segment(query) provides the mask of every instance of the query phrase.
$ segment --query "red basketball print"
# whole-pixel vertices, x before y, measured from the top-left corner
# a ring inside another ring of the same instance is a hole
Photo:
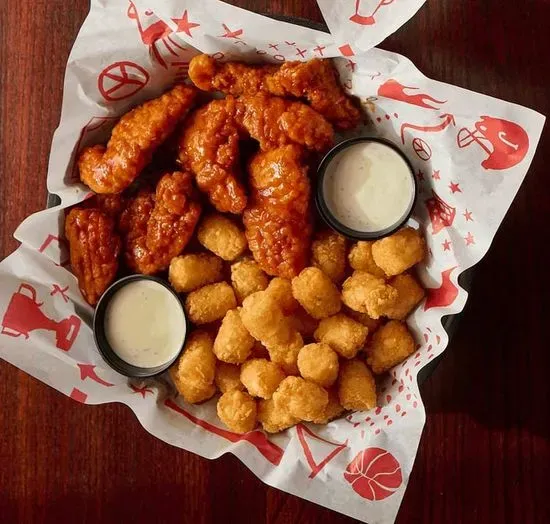
[[[382,500],[392,495],[402,485],[402,474],[400,465],[392,454],[381,448],[372,447],[364,450],[357,455],[350,463],[347,467],[344,473],[344,477],[351,485],[354,491],[362,497],[370,500],[377,501]]]
[[[430,159],[432,155],[432,151],[430,145],[422,139],[418,138],[414,138],[412,143],[414,151],[420,159],[426,161]]]

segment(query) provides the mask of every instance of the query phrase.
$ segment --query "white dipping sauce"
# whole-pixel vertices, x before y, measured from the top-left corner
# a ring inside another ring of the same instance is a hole
[[[361,232],[376,232],[390,227],[404,218],[414,197],[414,184],[409,166],[399,153],[383,143],[365,141],[353,145],[341,151],[335,156],[327,167],[323,184],[325,201],[329,210],[339,222],[353,230]]]
[[[113,351],[123,360],[129,364],[142,368],[150,368],[162,365],[174,358],[181,348],[186,332],[185,316],[181,303],[167,288],[157,282],[149,280],[135,280],[123,286],[114,293],[106,308],[104,324],[106,338]]]

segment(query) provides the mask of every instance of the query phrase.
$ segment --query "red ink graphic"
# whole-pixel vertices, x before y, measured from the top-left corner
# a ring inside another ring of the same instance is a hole
[[[414,138],[412,142],[413,149],[417,155],[421,160],[427,161],[431,158],[432,154],[431,148],[425,140],[418,138]]]
[[[304,49],[296,48],[297,53],[296,54],[303,58],[305,55],[307,51],[307,49]]]
[[[374,25],[376,22],[375,16],[380,9],[385,6],[392,4],[395,0],[380,0],[374,11],[369,15],[360,15],[359,12],[361,0],[356,0],[355,7],[355,13],[351,16],[349,20],[357,24],[362,25]]]
[[[419,182],[425,181],[424,180],[424,174],[420,169],[417,174],[417,178]]]
[[[285,61],[285,57],[283,55],[277,54],[276,55],[272,55],[275,60],[283,62]]]
[[[447,102],[445,101],[438,100],[425,93],[409,94],[405,93],[405,90],[412,90],[417,91],[419,88],[402,85],[397,81],[393,79],[389,79],[378,88],[378,95],[387,98],[403,102],[420,107],[431,109],[438,109],[440,108],[430,104],[430,102],[434,104],[443,104]]]
[[[377,74],[371,75],[370,74],[370,79],[373,80],[378,77],[382,75],[381,74],[380,72],[375,73]]]
[[[464,238],[466,242],[466,246],[474,245],[475,243],[474,236],[470,233],[472,232],[468,232],[467,236]]]
[[[448,186],[452,193],[453,194],[457,192],[462,192],[462,190],[460,188],[458,183],[453,183],[452,180],[449,186]]]
[[[290,46],[296,45],[295,44],[295,42],[293,42],[285,41],[285,45],[286,44]]]
[[[358,454],[347,467],[344,473],[344,477],[351,485],[354,491],[364,498],[371,500],[382,500],[392,495],[402,485],[402,475],[400,465],[393,455],[381,448],[372,447],[366,449]]]
[[[344,449],[347,447],[348,441],[347,439],[344,443],[337,443],[326,440],[312,432],[312,431],[302,424],[297,424],[296,429],[298,438],[304,452],[307,462],[311,469],[311,472],[308,478],[312,479],[331,461]],[[318,463],[315,462],[311,446],[308,442],[308,436],[311,440],[311,442],[321,446],[323,454],[326,453],[327,445],[332,450]]]
[[[207,431],[234,443],[244,441],[248,442],[252,445],[272,464],[276,466],[280,463],[284,452],[280,447],[269,441],[264,433],[257,430],[244,434],[238,434],[218,427],[213,425],[208,422],[198,418],[185,410],[177,404],[170,398],[165,401],[165,406],[182,415],[195,424]]]
[[[239,29],[234,31],[230,30],[228,26],[226,24],[222,24],[223,29],[225,30],[225,34],[219,36],[226,38],[228,38],[239,39],[240,37],[243,33],[243,29]]]
[[[146,386],[140,387],[130,384],[130,388],[133,390],[134,394],[141,394],[143,398],[145,398],[148,392],[149,393],[153,394],[153,391]]]
[[[67,265],[69,263],[68,256],[64,261],[62,255],[67,256],[67,246],[65,241],[57,236],[58,235],[48,234],[42,245],[38,248],[38,252],[44,253],[49,246],[55,242],[58,246],[59,252],[59,257],[53,257],[53,253],[51,258],[59,258],[60,262],[54,264],[60,267]]]
[[[456,266],[441,272],[441,278],[442,282],[439,288],[435,288],[427,289],[427,298],[424,307],[425,311],[432,308],[449,306],[454,302],[458,295],[459,291],[457,287],[452,282],[450,278],[452,273],[456,268]]]
[[[135,63],[127,61],[120,61],[112,64],[103,70],[98,77],[98,88],[102,96],[108,101],[117,101],[125,99],[132,96],[145,87],[149,80],[149,73],[142,67]]]
[[[433,179],[436,180],[440,180],[440,171],[438,170],[434,170],[432,176]]]
[[[445,251],[450,251],[451,249],[451,242],[448,240],[444,240],[446,241],[442,243],[443,249]]]
[[[466,209],[462,216],[464,216],[466,221],[473,221],[472,214],[472,212],[471,212]]]
[[[474,124],[476,128],[472,131],[465,127],[461,129],[457,136],[457,143],[460,148],[468,147],[474,142],[482,148],[488,156],[481,164],[485,170],[504,170],[516,166],[524,159],[529,149],[529,137],[524,129],[516,123],[502,119],[486,116],[482,116],[480,120]]]
[[[321,55],[319,56],[324,56],[323,51],[323,50],[327,48],[324,46],[318,45],[313,49],[316,53],[317,52]]]
[[[114,385],[114,384],[108,382],[100,378],[95,371],[95,365],[89,364],[78,363],[77,365],[80,370],[80,377],[83,382],[87,378],[97,383],[106,387],[110,387]]]
[[[73,388],[73,389],[70,394],[70,398],[77,401],[81,403],[85,403],[87,399],[87,395],[83,392],[76,388]]]
[[[452,207],[446,203],[432,190],[432,198],[426,200],[426,204],[429,214],[432,226],[432,234],[436,234],[446,227],[450,227],[452,224],[456,215],[456,208]]]
[[[66,304],[70,300],[66,294],[66,293],[69,289],[69,286],[64,287],[66,288],[62,288],[57,284],[53,284],[52,289],[51,293],[50,291],[50,296],[54,296],[59,293]]]
[[[276,50],[274,51],[278,51],[278,44],[271,44],[271,43],[267,46],[270,48]]]
[[[444,114],[439,117],[444,120],[442,123],[437,125],[431,126],[422,126],[408,123],[404,123],[401,127],[401,136],[402,142],[404,145],[405,141],[404,133],[406,129],[411,129],[429,133],[433,133],[442,131],[451,125],[456,126],[454,116],[451,114]]]
[[[81,323],[81,319],[73,315],[60,321],[56,321],[46,316],[39,308],[44,304],[37,301],[37,296],[35,288],[28,284],[22,283],[19,287],[18,291],[13,294],[2,321],[2,334],[16,338],[22,335],[29,340],[29,332],[36,330],[45,330],[54,331],[56,335],[56,346],[60,349],[66,351],[70,350],[79,332]]]
[[[190,37],[192,38],[191,29],[201,26],[197,23],[189,22],[188,17],[188,12],[189,11],[185,10],[181,18],[173,18],[172,20],[177,26],[176,32],[184,32]]]
[[[338,48],[342,55],[346,57],[354,56],[355,54],[353,50],[349,44],[344,44],[346,45],[343,45]]]

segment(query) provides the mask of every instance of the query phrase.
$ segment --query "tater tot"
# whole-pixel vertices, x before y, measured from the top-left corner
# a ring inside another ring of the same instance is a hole
[[[308,338],[312,337],[319,324],[319,320],[315,319],[308,314],[300,305],[298,309],[288,316],[289,320],[290,320],[292,325],[303,337]]]
[[[267,276],[255,261],[249,258],[246,258],[231,265],[231,283],[235,292],[238,302],[241,303],[246,297],[255,292],[264,290],[267,288],[269,281]]]
[[[342,357],[349,359],[353,358],[364,345],[368,334],[368,328],[357,322],[344,314],[340,313],[322,320],[314,334],[315,340],[327,344]]]
[[[397,300],[390,306],[386,308],[384,313],[389,319],[404,320],[425,296],[424,290],[412,275],[408,274],[403,274],[393,277],[388,283],[397,290]]]
[[[415,351],[415,342],[405,323],[396,320],[392,320],[380,328],[374,335],[371,341],[366,348],[367,358],[367,362],[375,374],[381,374],[400,363]]]
[[[328,394],[326,390],[320,386],[312,382],[306,380],[300,377],[290,376],[283,380],[273,395],[273,399],[277,407],[287,408],[291,415],[305,421],[310,421],[322,417],[325,409],[328,403]]]
[[[185,311],[190,321],[198,325],[209,323],[223,318],[229,309],[234,309],[237,305],[235,295],[231,286],[225,282],[221,282],[202,287],[188,294],[185,303]]]
[[[218,257],[214,255],[206,253],[188,254],[173,258],[170,264],[168,276],[170,283],[177,293],[187,293],[211,283],[217,282],[223,279],[222,266],[222,260]]]
[[[293,416],[290,413],[284,406],[276,406],[272,398],[267,400],[259,400],[258,405],[258,412],[257,417],[264,430],[269,433],[276,433],[289,428],[301,421],[299,419]]]
[[[260,358],[269,359],[269,353],[266,347],[259,341],[255,341],[253,348],[252,346],[251,354],[251,358]]]
[[[249,356],[253,347],[255,340],[246,329],[242,322],[238,309],[228,310],[225,315],[215,340],[213,349],[214,353],[218,359],[224,362],[234,364],[239,364],[245,361]]]
[[[213,344],[213,339],[209,334],[203,331],[194,331],[189,336],[186,342],[183,352],[176,362],[170,368],[170,374],[178,391],[185,401],[194,404],[204,401],[212,397],[216,390],[214,383],[216,360],[212,350]]]
[[[247,248],[247,242],[244,232],[230,219],[220,214],[211,214],[203,219],[198,228],[197,237],[201,245],[218,256],[227,261],[233,261],[243,253]]]
[[[292,285],[290,280],[279,277],[275,277],[270,282],[266,290],[267,292],[280,307],[285,315],[289,315],[294,312],[299,308],[299,304],[294,297],[292,291]]]
[[[278,365],[265,359],[252,359],[242,364],[241,369],[240,380],[251,395],[262,398],[267,399],[271,398],[274,392],[285,377],[284,373]]]
[[[344,313],[351,318],[356,321],[367,327],[369,332],[369,337],[378,329],[382,322],[381,319],[373,319],[366,313],[359,312],[352,309],[345,305],[344,309]]]
[[[239,365],[229,364],[219,361],[216,363],[215,376],[214,380],[218,389],[223,393],[236,389],[239,390],[243,390],[244,386],[240,380],[240,369]]]
[[[340,403],[344,409],[361,411],[368,410],[376,407],[376,389],[374,377],[364,362],[357,359],[346,361],[341,363],[338,385],[338,395]]]
[[[319,319],[325,318],[339,312],[341,308],[341,301],[339,291],[329,277],[318,268],[314,267],[307,267],[299,275],[292,280],[292,289],[293,295],[307,312],[314,318]]]
[[[355,271],[344,283],[342,289],[342,299],[345,305],[356,311],[367,313],[372,319],[377,319],[384,314],[385,309],[391,306],[397,299],[397,290],[388,284],[382,279],[363,271]]]
[[[325,230],[319,232],[312,243],[312,265],[322,270],[334,283],[338,284],[342,282],[345,276],[346,268],[346,239],[341,235],[331,230]]]
[[[377,241],[372,245],[372,253],[375,263],[389,276],[397,275],[405,271],[423,260],[425,255],[426,249],[425,242],[419,231],[409,227],[402,229],[390,236]]]
[[[217,405],[217,414],[221,421],[231,430],[238,433],[246,433],[253,430],[256,425],[257,415],[257,407],[256,402],[248,393],[237,390],[231,390],[223,394],[219,399]]]
[[[329,387],[336,381],[339,369],[338,356],[334,350],[327,344],[320,343],[315,343],[306,345],[299,351],[297,364],[300,374],[305,379],[324,387]]]
[[[359,241],[350,249],[349,258],[350,266],[355,270],[365,271],[379,278],[385,278],[386,276],[385,272],[374,262],[372,251],[373,241]]]
[[[338,417],[345,411],[338,398],[338,393],[336,388],[332,388],[328,390],[328,396],[329,400],[327,405],[325,408],[321,417],[313,419],[311,422],[318,424],[326,424],[332,420]]]
[[[268,348],[269,355],[272,361],[279,365],[287,375],[298,375],[299,373],[297,362],[299,353],[301,349],[304,345],[302,336],[298,332],[294,332],[291,340],[287,344],[271,345]]]

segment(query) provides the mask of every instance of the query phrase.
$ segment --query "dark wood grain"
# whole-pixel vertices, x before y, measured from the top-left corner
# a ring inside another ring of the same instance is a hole
[[[550,523],[548,476],[550,461],[550,399],[546,301],[550,288],[550,273],[547,268],[548,238],[550,139],[546,132],[529,174],[490,251],[476,272],[473,290],[458,333],[439,368],[422,388],[428,417],[415,467],[398,519],[398,523]],[[0,519],[1,523],[83,522],[149,522],[338,523],[352,520],[263,485],[234,456],[208,461],[160,442],[144,431],[128,408],[117,404],[86,408],[0,361]],[[0,0],[0,257],[6,256],[17,246],[11,235],[22,219],[45,205],[45,180],[51,136],[59,120],[64,68],[70,47],[88,10],[88,2],[55,0]],[[405,54],[428,76],[513,101],[550,115],[549,4],[548,0],[491,0],[479,1],[430,0],[417,16],[384,43],[382,47]],[[260,11],[322,20],[314,0],[243,0],[233,3]]]

